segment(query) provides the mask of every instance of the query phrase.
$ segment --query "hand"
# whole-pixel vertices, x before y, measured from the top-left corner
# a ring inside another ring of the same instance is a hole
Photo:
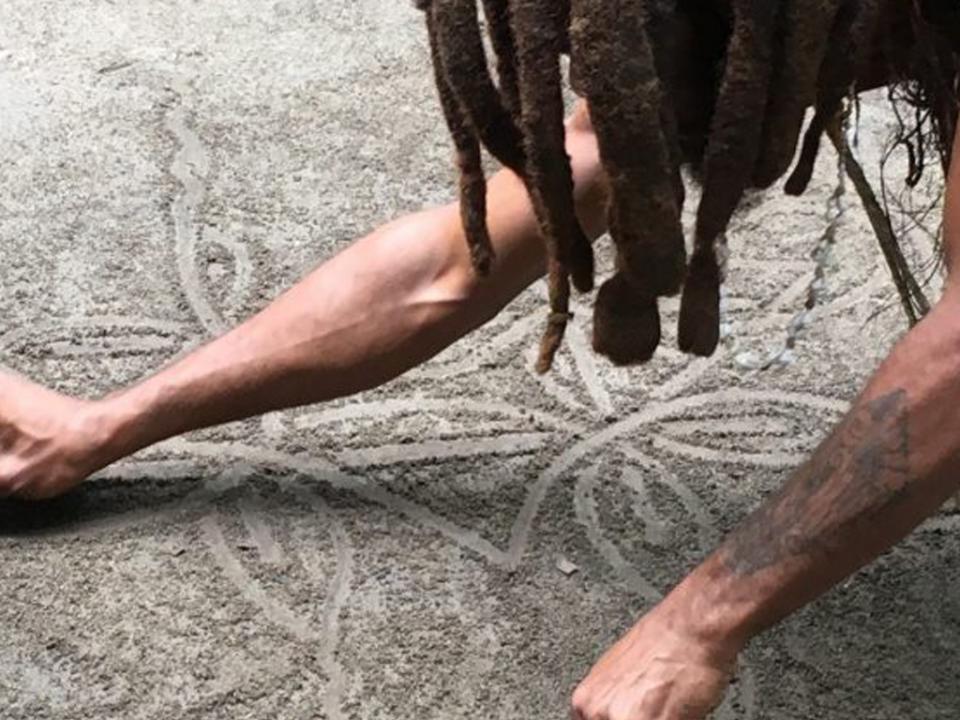
[[[572,720],[703,720],[721,701],[731,678],[740,648],[733,643],[711,646],[661,619],[661,611],[655,609],[635,626],[597,662],[573,695]]]
[[[95,417],[94,404],[65,396],[20,378],[0,373],[0,498],[12,496],[32,500],[47,499],[64,493],[80,484],[85,477],[98,468],[94,458],[99,443],[100,429]]]

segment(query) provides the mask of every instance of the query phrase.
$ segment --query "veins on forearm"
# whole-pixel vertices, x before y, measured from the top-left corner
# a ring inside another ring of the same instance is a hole
[[[893,509],[905,500],[909,490],[910,472],[909,414],[907,392],[896,390],[858,403],[843,422],[787,484],[746,520],[721,549],[720,556],[730,569],[742,575],[752,575],[777,564],[806,559],[829,559],[850,535],[875,523],[879,514]]]

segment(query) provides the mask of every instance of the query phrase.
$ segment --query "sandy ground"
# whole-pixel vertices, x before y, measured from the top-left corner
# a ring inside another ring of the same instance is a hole
[[[830,427],[903,328],[878,254],[852,194],[843,197],[834,244],[825,239],[837,164],[825,155],[809,195],[791,202],[774,193],[753,201],[732,228],[725,344],[712,360],[692,361],[667,346],[647,369],[617,370],[589,354],[583,311],[554,373],[540,379],[530,370],[543,313],[543,288],[533,288],[485,329],[383,390],[327,406],[279,414],[170,441],[104,471],[71,498],[36,508],[0,504],[0,719],[145,718],[563,718],[569,691],[599,653],[796,465]],[[418,14],[398,0],[277,0],[272,2],[144,0],[0,0],[0,363],[65,391],[92,396],[134,380],[253,312],[320,260],[385,220],[450,198],[449,144],[437,111]],[[878,563],[752,645],[718,718],[955,718],[960,704],[960,521],[946,510]],[[886,119],[869,105],[863,120],[862,152],[873,158]],[[580,568],[569,576],[557,569],[561,560]]]

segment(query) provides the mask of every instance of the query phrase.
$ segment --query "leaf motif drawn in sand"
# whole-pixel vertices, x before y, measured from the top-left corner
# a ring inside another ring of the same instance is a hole
[[[15,358],[17,367],[29,362],[31,375],[42,378],[46,371],[76,379],[76,387],[66,386],[61,389],[78,393],[89,391],[82,384],[90,374],[90,368],[95,366],[98,382],[110,385],[124,385],[187,350],[193,344],[193,332],[188,324],[138,316],[99,315],[66,320],[62,319],[15,328],[0,335],[0,357]]]
[[[207,202],[208,181],[211,170],[210,152],[196,128],[193,110],[195,102],[192,78],[179,72],[169,82],[175,98],[164,118],[165,127],[176,142],[177,148],[170,160],[169,173],[177,181],[179,188],[170,207],[170,211],[177,268],[184,296],[207,335],[220,335],[229,327],[224,315],[235,316],[252,288],[253,269],[246,246],[237,237],[207,222],[204,216]]]
[[[243,487],[242,493],[226,514],[221,510],[207,514],[200,523],[203,539],[215,564],[244,600],[257,608],[266,621],[289,634],[293,640],[309,645],[316,652],[319,665],[328,679],[322,703],[327,717],[336,720],[344,719],[343,702],[348,686],[348,679],[337,652],[341,639],[341,618],[352,591],[354,564],[352,540],[340,516],[319,494],[299,482],[282,490],[317,516],[318,522],[299,528],[297,537],[282,536],[281,524],[259,510],[264,498],[247,486],[256,469],[242,460],[211,483],[221,490]],[[288,578],[298,577],[299,582],[268,585],[261,579],[273,576],[279,570]],[[317,531],[329,537],[329,552],[321,552],[322,540],[313,536]],[[306,606],[296,600],[296,593],[308,592],[311,600]],[[239,548],[252,546],[258,550],[257,555],[241,552]],[[237,543],[235,525],[247,539]],[[322,603],[313,602],[315,597],[325,598]]]
[[[0,350],[4,355],[40,359],[59,359],[88,360],[93,357],[132,357],[170,354],[181,351],[189,341],[189,328],[181,323],[136,316],[123,316],[103,315],[52,321],[15,328],[0,335]]]
[[[778,392],[746,393],[722,391],[700,397],[696,407],[663,418],[657,425],[651,441],[658,450],[696,461],[785,469],[796,467],[806,459],[829,429],[837,423],[847,408],[847,402],[817,396]]]

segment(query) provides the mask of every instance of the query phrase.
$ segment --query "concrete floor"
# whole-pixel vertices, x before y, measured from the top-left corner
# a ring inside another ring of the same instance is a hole
[[[809,195],[788,201],[775,192],[751,201],[732,229],[725,344],[713,359],[692,361],[667,346],[648,368],[620,371],[588,353],[586,300],[554,373],[538,378],[531,358],[544,314],[544,288],[532,288],[486,328],[390,386],[343,402],[275,415],[175,439],[107,469],[69,498],[36,507],[0,503],[0,719],[214,718],[562,718],[570,691],[598,654],[813,449],[903,328],[884,268],[853,196],[843,199],[835,246],[823,243],[837,163],[825,154]],[[451,198],[449,145],[435,101],[419,14],[397,0],[279,0],[268,2],[161,0],[0,0],[0,363],[64,391],[91,396],[130,382],[249,315],[318,262],[385,220]],[[752,645],[718,718],[955,718],[960,702],[960,523],[956,514],[943,513],[875,565]],[[887,117],[868,104],[863,121],[863,154],[874,159]],[[570,576],[557,569],[561,559],[580,568]]]

